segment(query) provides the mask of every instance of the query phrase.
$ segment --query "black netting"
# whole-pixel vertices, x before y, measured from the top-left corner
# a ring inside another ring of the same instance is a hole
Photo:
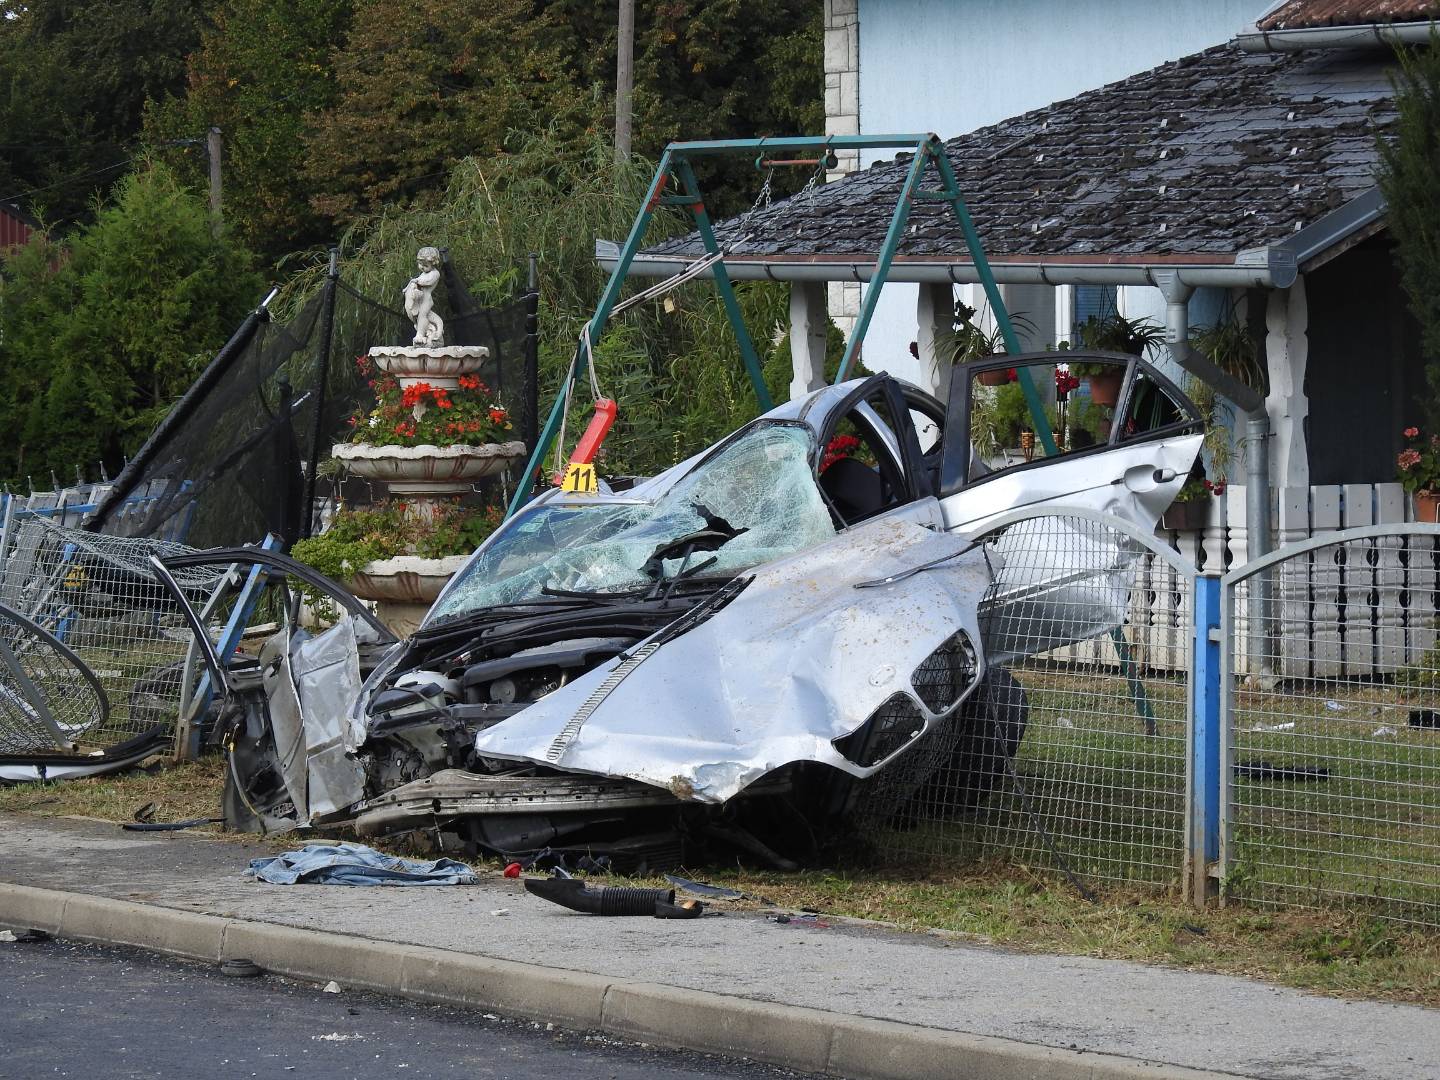
[[[116,483],[124,498],[104,505],[90,528],[116,535],[162,537],[201,547],[253,542],[272,532],[290,542],[304,534],[307,479],[313,458],[324,463],[334,442],[348,437],[348,417],[374,400],[354,361],[372,345],[410,345],[414,329],[401,310],[361,295],[341,280],[334,292],[333,330],[326,350],[326,294],[316,295],[287,323],[265,322],[186,397]],[[485,345],[491,354],[480,374],[519,419],[528,407],[525,379],[525,304],[522,298],[497,309],[477,306],[447,260],[444,269],[449,303],[444,311],[447,345]],[[330,485],[321,477],[312,493],[324,498]]]

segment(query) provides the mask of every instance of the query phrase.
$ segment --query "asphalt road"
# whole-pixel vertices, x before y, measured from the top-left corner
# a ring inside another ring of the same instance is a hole
[[[417,1004],[360,992],[324,993],[319,987],[278,977],[230,978],[209,966],[163,959],[137,951],[52,941],[36,944],[0,943],[0,1078],[81,1077],[91,1080],[170,1080],[303,1077],[307,1080],[366,1080],[372,1078],[468,1077],[477,1080],[566,1077],[623,1080],[779,1080],[802,1075],[754,1063],[646,1047],[453,1008]]]

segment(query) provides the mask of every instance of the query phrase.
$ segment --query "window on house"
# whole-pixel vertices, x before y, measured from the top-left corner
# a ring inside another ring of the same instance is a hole
[[[1069,340],[1075,348],[1081,345],[1080,327],[1089,319],[1101,320],[1118,313],[1118,287],[1113,285],[1072,285],[1072,314]]]

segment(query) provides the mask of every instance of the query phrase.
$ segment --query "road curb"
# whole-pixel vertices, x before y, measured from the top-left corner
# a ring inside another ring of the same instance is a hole
[[[1197,1080],[1225,1075],[1164,1064],[873,1019],[449,951],[168,908],[152,904],[0,883],[0,924],[41,929],[61,938],[138,948],[209,963],[243,956],[278,974],[436,1003],[484,1009],[670,1047],[744,1057],[798,1070],[868,1080],[896,1080],[961,1075],[978,1080]]]

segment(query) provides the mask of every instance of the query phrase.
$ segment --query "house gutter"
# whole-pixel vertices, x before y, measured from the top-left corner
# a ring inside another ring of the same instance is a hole
[[[1253,25],[1245,29],[1232,40],[1243,51],[1252,53],[1296,51],[1321,48],[1392,48],[1398,45],[1428,44],[1434,23],[1405,22],[1401,23],[1379,23],[1280,30],[1262,30]]]
[[[1290,249],[1284,244],[1247,250],[1206,263],[1178,261],[1145,256],[1071,260],[1062,258],[1039,259],[990,257],[989,264],[996,283],[1041,285],[1105,284],[1159,287],[1160,280],[1175,275],[1191,286],[1282,288],[1294,283],[1298,266]],[[731,280],[755,280],[817,282],[842,281],[869,282],[874,277],[875,260],[861,256],[749,256],[738,254],[725,257],[725,269]],[[894,258],[886,282],[974,284],[981,280],[975,266],[967,261],[935,261],[901,255]],[[630,276],[662,278],[674,276],[695,260],[689,257],[638,254],[629,267]],[[613,271],[618,261],[619,246],[612,241],[596,240],[595,259],[604,270]]]

